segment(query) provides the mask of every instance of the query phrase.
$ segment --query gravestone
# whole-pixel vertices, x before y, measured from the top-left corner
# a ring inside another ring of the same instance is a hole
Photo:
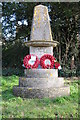
[[[24,97],[30,98],[34,98],[53,97],[53,98],[62,96],[69,95],[70,93],[70,87],[68,86],[64,86],[64,78],[60,77],[58,77],[58,70],[56,69],[43,69],[39,68],[37,69],[26,69],[24,70],[25,76],[19,78],[19,86],[15,86],[13,87],[13,91],[14,95]],[[47,54],[53,55],[53,48],[59,43],[56,41],[52,40],[52,37],[50,23],[49,18],[48,11],[47,7],[42,5],[39,5],[35,7],[34,12],[33,20],[32,24],[31,33],[30,41],[26,42],[25,41],[25,45],[30,47],[30,54],[34,54],[38,56],[39,60],[40,59],[42,55]],[[32,62],[30,63],[33,64],[33,61],[31,61],[36,59],[34,58],[28,62]],[[49,63],[50,64],[48,60],[44,62],[47,63]]]

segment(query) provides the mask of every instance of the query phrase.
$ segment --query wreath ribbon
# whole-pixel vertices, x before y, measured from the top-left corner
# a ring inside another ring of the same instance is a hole
[[[24,58],[23,62],[24,66],[28,69],[33,68],[37,68],[39,64],[39,60],[37,56],[32,54],[28,55],[27,54]],[[30,62],[32,62],[31,59],[33,57],[31,56],[36,57],[33,61],[33,63]]]
[[[53,68],[55,58],[51,55],[50,54],[47,54],[43,55],[40,59],[40,63],[41,67],[45,69],[48,69],[51,68],[49,69]],[[45,64],[45,60],[47,60],[47,58],[50,62],[50,64]]]

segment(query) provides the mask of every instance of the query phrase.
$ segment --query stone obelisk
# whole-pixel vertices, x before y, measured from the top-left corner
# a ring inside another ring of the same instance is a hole
[[[14,95],[24,97],[30,98],[34,98],[53,97],[53,98],[62,96],[69,95],[70,93],[70,87],[68,86],[64,86],[64,79],[60,77],[58,77],[58,70],[56,69],[43,69],[39,68],[37,69],[25,69],[25,77],[20,77],[19,80],[19,86],[15,86],[13,87],[13,91]],[[39,5],[35,7],[34,12],[33,20],[32,24],[31,33],[30,41],[24,43],[28,46],[30,47],[30,54],[34,54],[38,56],[39,60],[43,54],[49,54],[53,55],[53,47],[57,47],[55,46],[59,43],[56,41],[52,40],[52,37],[50,23],[49,18],[48,11],[47,7],[42,5]]]
[[[46,53],[49,54],[53,55],[53,47],[54,47],[56,46],[58,42],[57,41],[53,41],[52,38],[51,29],[50,24],[48,11],[47,7],[42,5],[39,5],[35,7],[34,12],[33,20],[32,24],[31,33],[30,41],[25,43],[27,46],[30,46],[30,54],[36,54],[38,57],[39,58]]]

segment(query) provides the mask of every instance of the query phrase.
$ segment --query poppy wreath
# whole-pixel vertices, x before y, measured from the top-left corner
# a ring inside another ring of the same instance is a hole
[[[56,69],[58,69],[60,67],[60,63],[56,62],[54,64]]]
[[[41,67],[45,69],[49,69],[53,68],[55,58],[51,55],[50,54],[47,54],[43,55],[40,59],[40,63]],[[50,60],[50,64],[45,64],[45,60]]]
[[[32,54],[28,55],[27,54],[24,58],[23,62],[24,66],[28,69],[37,68],[39,64],[39,60],[37,56]],[[29,62],[29,61],[31,58],[31,56],[36,56],[36,60],[32,66]]]

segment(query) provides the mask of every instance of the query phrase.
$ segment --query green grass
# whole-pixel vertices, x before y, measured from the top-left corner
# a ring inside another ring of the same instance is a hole
[[[2,77],[0,77],[2,85],[2,117],[5,118],[57,118],[55,117],[60,118],[78,118],[78,87],[79,81],[75,80],[77,81],[66,83],[69,84],[70,84],[70,89],[71,93],[70,96],[66,96],[54,99],[45,98],[43,99],[31,99],[16,97],[13,95],[12,89],[14,85],[18,85],[19,78],[20,77],[12,75],[14,76]],[[1,86],[0,89],[1,91]]]

